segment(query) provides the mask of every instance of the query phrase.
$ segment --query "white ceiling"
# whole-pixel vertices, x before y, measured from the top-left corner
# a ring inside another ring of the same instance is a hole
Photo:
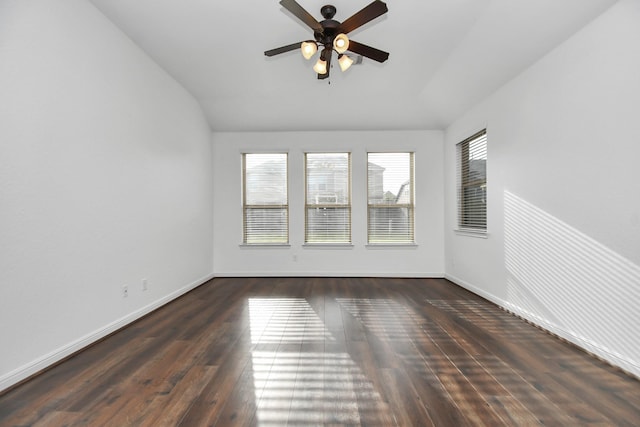
[[[391,53],[389,60],[382,64],[366,59],[343,74],[338,67],[332,69],[330,81],[317,79],[311,68],[315,59],[307,63],[296,50],[267,59],[263,51],[311,38],[313,32],[279,5],[278,0],[90,0],[111,20],[200,101],[213,131],[442,129],[458,116],[522,71],[612,5],[615,0],[387,0],[389,13],[348,34],[350,38]],[[342,21],[368,4],[371,0],[335,0],[336,20]],[[317,19],[321,21],[320,8],[329,0],[296,0]]]

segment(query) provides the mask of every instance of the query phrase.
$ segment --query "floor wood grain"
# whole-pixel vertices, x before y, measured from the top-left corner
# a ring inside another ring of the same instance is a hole
[[[640,382],[513,316],[490,303],[442,279],[333,278],[217,278],[0,397],[0,426],[294,426],[339,425],[360,426],[640,426]]]

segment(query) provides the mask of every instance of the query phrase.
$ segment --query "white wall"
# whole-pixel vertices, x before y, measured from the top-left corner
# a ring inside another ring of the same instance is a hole
[[[214,271],[216,275],[258,276],[262,275],[289,276],[444,276],[443,233],[443,145],[442,133],[438,131],[382,132],[310,132],[258,133],[213,133],[215,186]],[[390,151],[415,151],[416,237],[417,247],[373,248],[366,246],[367,151]],[[242,186],[241,155],[243,151],[289,150],[290,247],[280,248],[241,247],[242,237],[241,190]],[[304,155],[305,151],[318,152],[347,151],[352,153],[352,248],[323,248],[304,246]]]
[[[446,191],[446,273],[451,279],[638,375],[640,371],[640,159],[640,1],[629,0],[618,3],[526,71],[459,119],[447,129],[445,137]],[[455,173],[455,143],[485,127],[488,131],[488,239],[479,239],[455,234],[456,206]]]
[[[90,4],[82,0],[0,0],[0,391],[205,280],[212,273],[212,187],[210,132],[197,102]],[[123,299],[121,285],[129,284],[129,296]],[[140,280],[147,278],[149,290],[142,292]]]

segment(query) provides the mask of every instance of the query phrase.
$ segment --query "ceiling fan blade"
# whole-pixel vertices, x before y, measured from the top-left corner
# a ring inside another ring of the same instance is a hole
[[[389,56],[389,53],[357,42],[353,40],[350,40],[348,50],[352,52],[374,60],[381,63],[387,60]]]
[[[383,2],[379,0],[375,0],[367,6],[344,21],[340,26],[341,32],[348,33],[354,30],[376,18],[382,15],[388,11],[387,5]]]
[[[294,50],[300,48],[302,42],[297,42],[299,43],[295,43],[277,48],[269,50],[264,52],[265,55],[269,57],[273,56]]]
[[[320,23],[299,4],[294,0],[281,0],[280,4],[304,23],[315,31],[322,32],[323,28]]]

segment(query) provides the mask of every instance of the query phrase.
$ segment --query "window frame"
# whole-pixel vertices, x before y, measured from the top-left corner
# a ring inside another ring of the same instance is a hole
[[[303,181],[304,189],[304,246],[353,246],[352,219],[352,153],[349,151],[334,151],[320,152],[312,151],[310,152],[304,152],[303,158],[304,164]],[[308,158],[310,156],[324,154],[347,155],[347,191],[348,195],[346,204],[328,203],[309,203]],[[309,215],[310,209],[347,209],[347,231],[348,241],[320,241],[310,240],[309,219]]]
[[[488,223],[487,212],[488,208],[487,191],[487,174],[486,172],[488,143],[487,132],[486,128],[456,144],[457,200],[457,227],[456,231],[462,234],[484,237],[488,234]],[[471,179],[470,174],[471,167],[470,160],[470,145],[476,142],[482,142],[483,146],[481,152],[485,158],[485,170],[483,179]],[[470,208],[467,207],[472,204],[472,200],[465,196],[466,190],[472,188],[484,188],[484,196],[483,211],[478,213],[469,214]],[[467,218],[474,218],[477,222],[472,222]]]
[[[242,241],[241,246],[253,247],[256,246],[290,246],[290,219],[289,196],[289,153],[285,151],[247,151],[241,153],[242,183]],[[285,177],[284,182],[286,194],[286,204],[247,204],[247,155],[283,155],[285,162]],[[249,234],[247,232],[248,218],[247,213],[251,210],[261,210],[265,210],[275,209],[280,210],[284,209],[286,216],[285,233],[286,233],[284,241],[278,241],[250,242],[246,241]]]
[[[367,197],[366,201],[367,205],[367,246],[416,246],[415,231],[415,151],[369,151],[366,153],[367,167]],[[395,203],[391,204],[385,203],[378,204],[370,203],[370,168],[369,170],[370,161],[369,154],[409,154],[409,183],[410,187],[409,198],[409,203]],[[380,241],[372,241],[371,224],[371,209],[390,209],[392,208],[399,209],[407,209],[410,215],[409,225],[409,231],[410,239],[403,241],[396,241],[390,240],[386,242]]]

